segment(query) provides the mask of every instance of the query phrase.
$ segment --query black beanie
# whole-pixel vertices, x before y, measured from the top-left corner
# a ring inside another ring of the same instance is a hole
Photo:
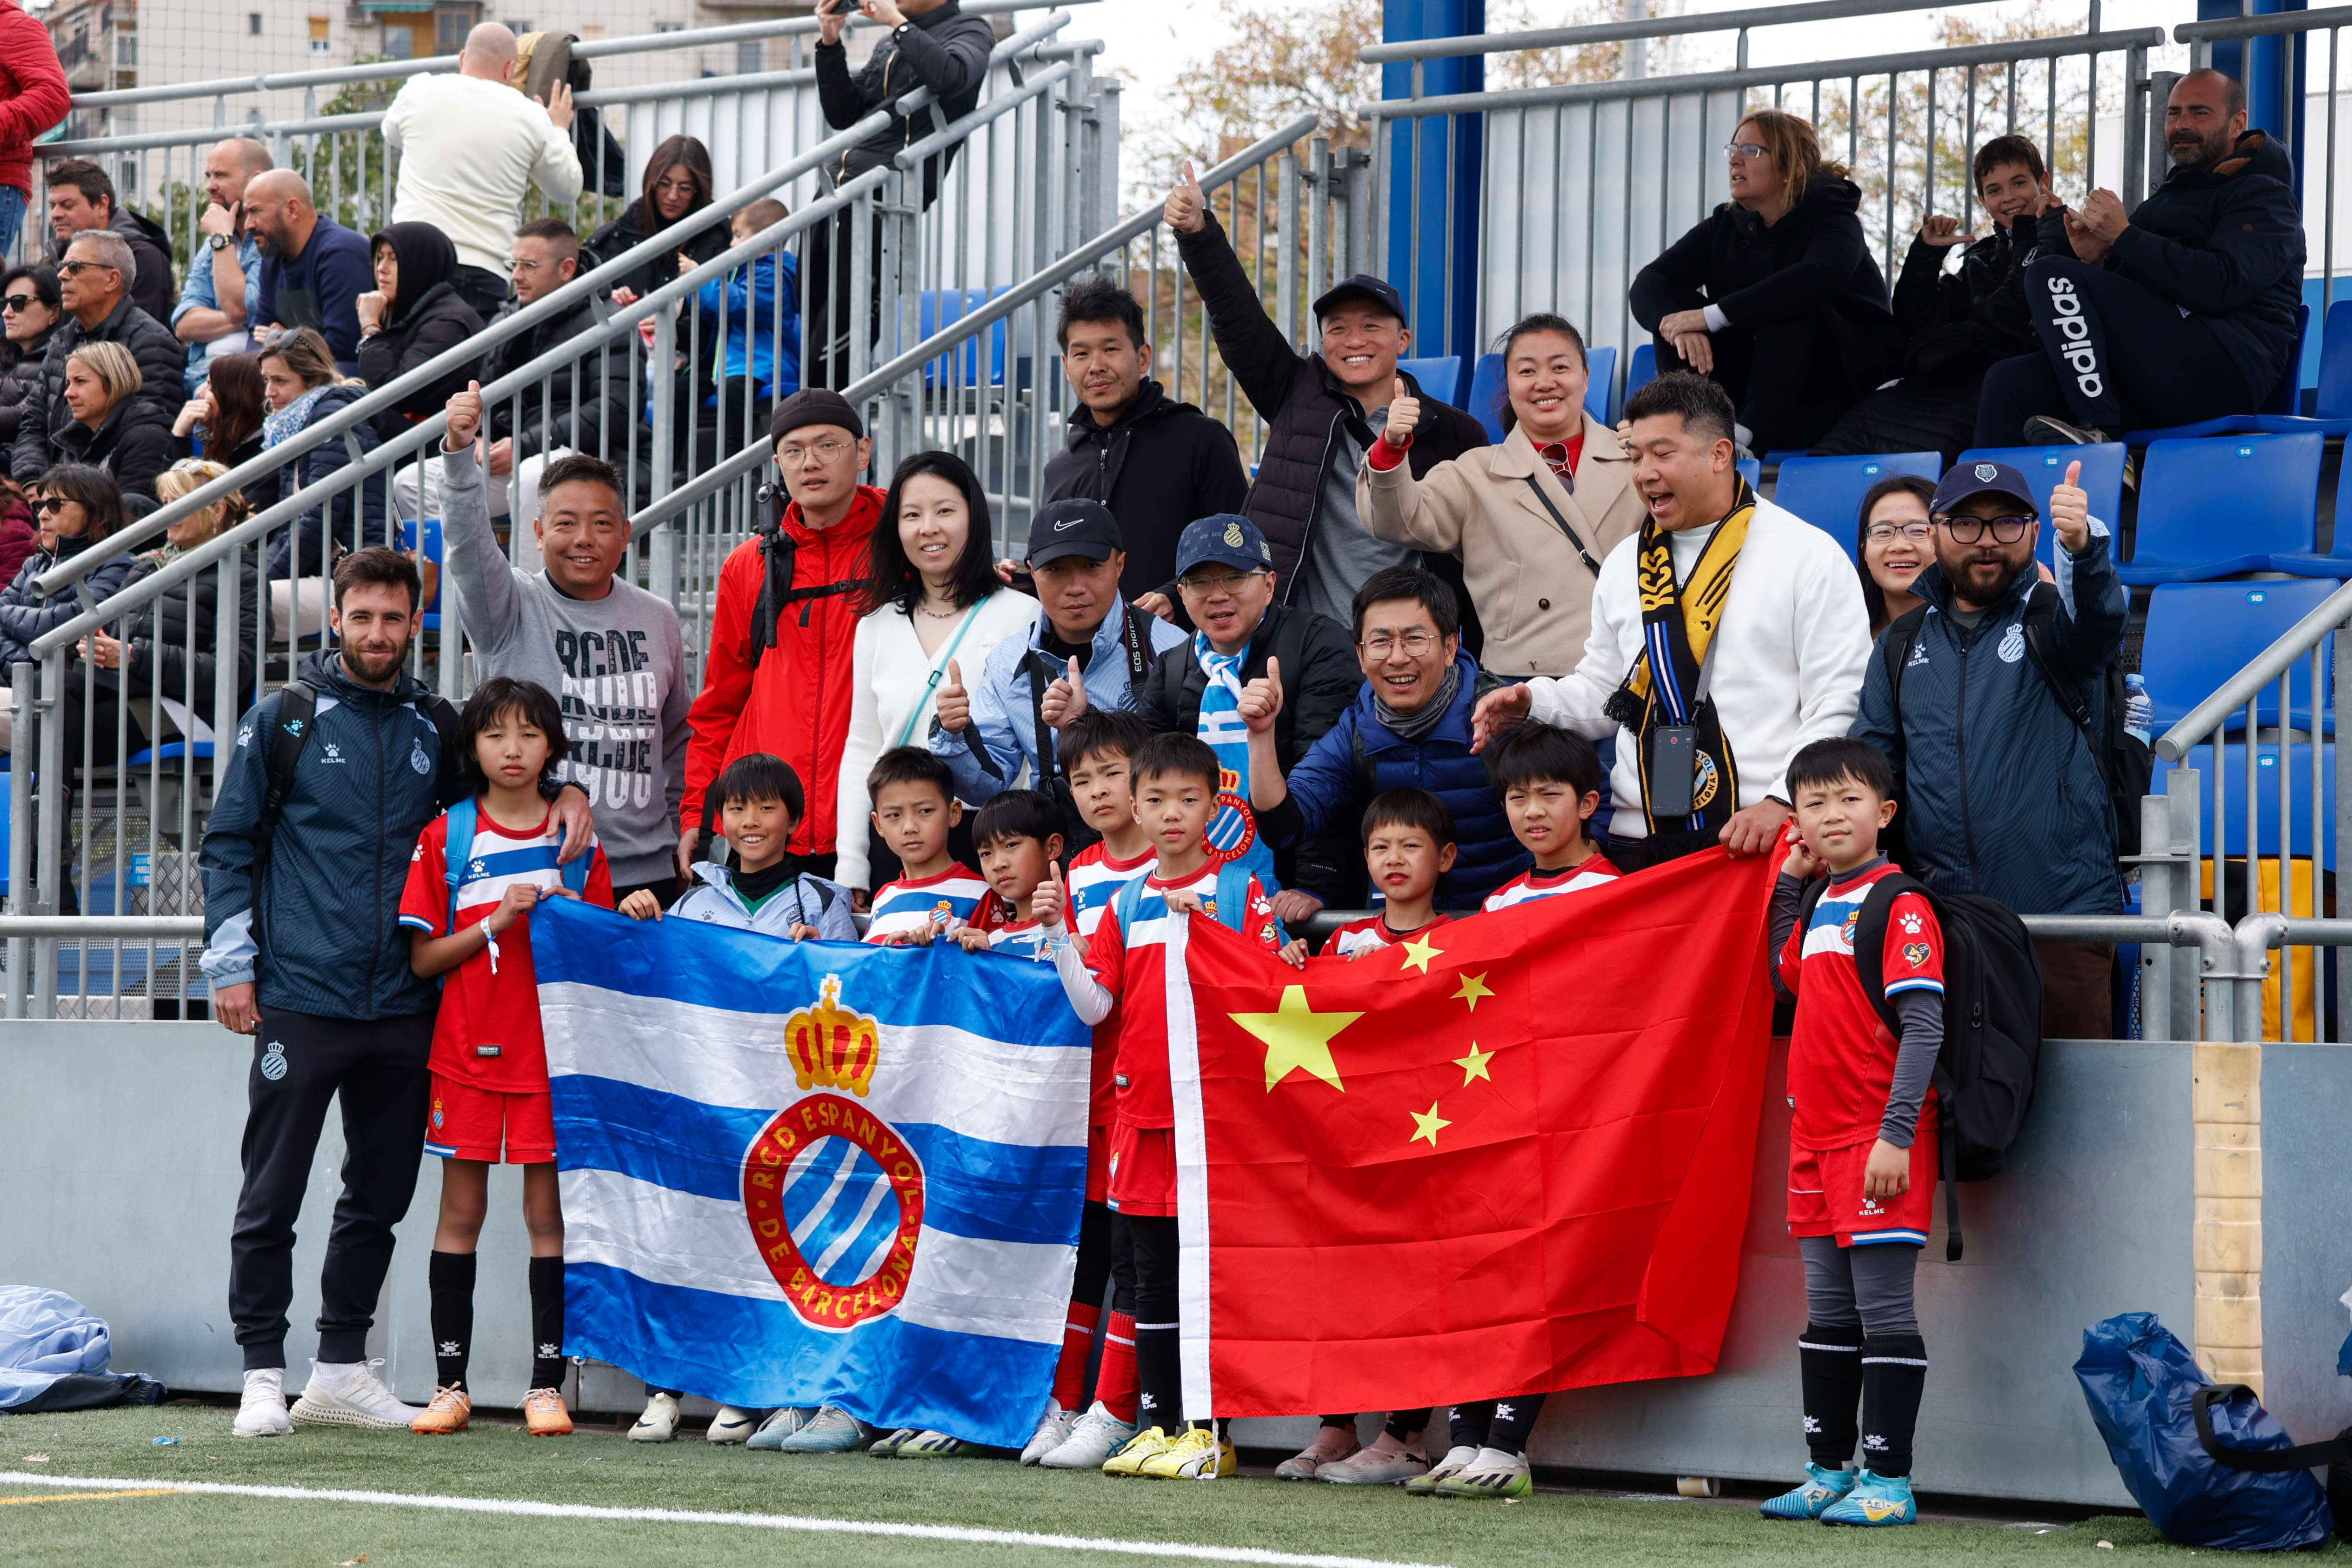
[[[771,422],[772,445],[780,444],[786,434],[802,426],[822,425],[841,426],[860,439],[865,436],[862,421],[856,408],[837,392],[825,388],[807,388],[790,395],[779,405]]]

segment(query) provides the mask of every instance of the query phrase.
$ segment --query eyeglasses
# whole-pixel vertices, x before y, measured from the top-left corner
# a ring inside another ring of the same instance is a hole
[[[1865,538],[1872,542],[1886,542],[1900,534],[1904,539],[1916,542],[1925,542],[1932,537],[1935,523],[1927,520],[1916,520],[1897,524],[1886,522],[1869,524],[1865,531]]]
[[[58,269],[60,273],[69,276],[77,276],[84,270],[119,270],[94,261],[68,259],[58,264]]]
[[[44,497],[35,503],[37,511],[44,515],[53,512],[61,512],[66,506],[71,503],[68,498],[57,497]]]
[[[1381,633],[1360,641],[1358,646],[1366,655],[1375,659],[1385,659],[1400,645],[1407,656],[1412,658],[1424,657],[1437,647],[1442,639],[1429,632],[1414,631],[1397,638]]]
[[[0,300],[0,308],[8,311],[20,312],[30,308],[37,300],[37,296],[30,294],[11,294]]]
[[[1727,155],[1745,159],[1759,159],[1769,155],[1769,149],[1762,143],[1734,142],[1727,143],[1723,149]]]
[[[1180,586],[1184,591],[1206,596],[1237,594],[1247,581],[1264,574],[1256,569],[1206,576],[1186,576],[1179,579]]]
[[[1986,519],[1970,516],[1948,515],[1935,520],[1937,525],[1947,529],[1956,542],[1969,544],[1980,542],[1989,528],[1994,542],[2005,544],[2018,542],[2039,519],[2032,516],[2007,515]]]
[[[829,438],[812,447],[791,445],[780,447],[775,453],[779,462],[786,466],[803,466],[811,460],[827,463],[836,460],[853,449],[853,443]]]

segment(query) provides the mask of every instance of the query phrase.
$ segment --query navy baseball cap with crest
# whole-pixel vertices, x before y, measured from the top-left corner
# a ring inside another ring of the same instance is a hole
[[[1997,493],[2020,502],[2025,515],[2039,517],[2041,505],[2021,472],[2009,464],[1986,460],[1970,460],[1957,465],[1941,479],[1930,503],[1931,515],[1947,515],[1970,499],[1980,494]]]
[[[1106,561],[1123,547],[1122,534],[1115,516],[1102,501],[1084,498],[1070,498],[1048,502],[1038,510],[1032,526],[1025,560],[1032,569],[1069,555],[1082,555],[1097,562]]]
[[[1255,524],[1241,514],[1224,513],[1202,517],[1187,525],[1181,537],[1176,555],[1175,570],[1179,578],[1205,563],[1223,563],[1247,571],[1272,570],[1271,548]]]

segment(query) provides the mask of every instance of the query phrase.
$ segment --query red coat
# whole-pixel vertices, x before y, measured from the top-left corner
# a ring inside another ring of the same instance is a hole
[[[19,501],[0,510],[0,583],[13,582],[18,570],[37,550],[37,541],[35,521],[29,508]]]
[[[837,774],[850,719],[856,599],[846,593],[803,601],[779,616],[775,644],[753,668],[751,655],[751,624],[767,571],[759,539],[740,544],[722,564],[702,689],[691,708],[680,827],[699,827],[706,792],[729,763],[744,754],[765,752],[786,761],[802,782],[808,812],[787,847],[794,854],[824,854],[835,849]],[[793,586],[813,587],[855,580],[866,570],[869,539],[881,515],[884,489],[861,484],[847,517],[822,531],[804,527],[797,502],[786,507],[782,525],[794,541]]]
[[[0,0],[0,185],[12,186],[32,196],[31,165],[33,140],[61,122],[68,113],[70,94],[55,47],[45,25],[8,0]]]

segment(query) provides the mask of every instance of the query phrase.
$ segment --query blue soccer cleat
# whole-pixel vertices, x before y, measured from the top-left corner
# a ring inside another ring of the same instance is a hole
[[[1759,1505],[1759,1512],[1767,1519],[1805,1521],[1820,1519],[1830,1508],[1843,1500],[1855,1489],[1857,1478],[1853,1471],[1808,1463],[1808,1481]]]
[[[1821,1521],[1826,1525],[1884,1526],[1915,1524],[1918,1519],[1909,1477],[1882,1477],[1865,1468],[1860,1473],[1850,1493],[1820,1514]]]

